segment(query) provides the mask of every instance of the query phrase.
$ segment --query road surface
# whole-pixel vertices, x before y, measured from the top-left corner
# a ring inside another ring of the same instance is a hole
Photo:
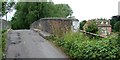
[[[35,32],[31,30],[14,30],[10,31],[7,35],[7,47],[6,58],[67,58],[67,57],[64,53],[60,51],[55,47],[52,45],[42,37],[36,32]]]

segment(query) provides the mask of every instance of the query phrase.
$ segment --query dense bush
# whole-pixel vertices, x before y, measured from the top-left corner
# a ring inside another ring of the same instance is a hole
[[[116,40],[113,40],[117,38],[113,37],[105,38],[98,39],[100,40],[95,39],[91,39],[83,34],[81,33],[69,33],[67,34],[62,38],[60,39],[55,38],[53,39],[55,42],[56,43],[63,48],[68,55],[72,58],[81,59],[98,59],[96,60],[102,59],[100,60],[107,59],[120,59],[120,56],[118,50],[119,52],[119,48],[117,44]]]
[[[6,51],[5,50],[6,40],[6,30],[2,30],[2,52]]]
[[[110,24],[112,27],[112,31],[115,32],[116,32],[115,29],[116,31],[115,25],[119,20],[120,22],[120,16],[118,15],[114,16],[113,15],[111,19],[110,20]]]
[[[0,30],[1,35],[0,40],[1,40],[0,45],[0,60],[2,59],[3,55],[3,54],[5,51],[6,39],[6,31],[8,30]]]
[[[117,40],[116,38],[118,44],[119,44],[120,47],[120,31],[118,34]]]
[[[2,30],[2,33],[4,33],[8,30]]]
[[[82,30],[83,30],[83,27],[87,21],[86,20],[82,20],[84,21],[80,22],[80,23],[79,27],[80,25],[79,29]]]
[[[98,32],[98,28],[96,23],[98,22],[94,21],[88,21],[84,27],[84,28],[86,32],[97,33]]]
[[[116,22],[114,26],[114,30],[117,32],[120,32],[120,21],[119,21],[117,22]]]

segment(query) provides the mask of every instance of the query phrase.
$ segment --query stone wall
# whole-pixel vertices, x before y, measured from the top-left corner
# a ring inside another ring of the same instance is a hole
[[[72,22],[75,21],[79,21],[77,19],[73,19],[59,18],[43,18],[39,20],[34,22],[35,23],[31,24],[30,29],[38,29],[52,34],[61,36],[62,35],[67,32],[72,30]]]
[[[0,30],[5,30],[9,28],[10,28],[10,23],[8,21],[1,19],[0,20]]]

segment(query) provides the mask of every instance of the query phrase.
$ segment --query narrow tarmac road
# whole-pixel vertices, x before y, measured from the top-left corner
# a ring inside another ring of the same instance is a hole
[[[67,58],[67,56],[56,48],[56,47],[53,46],[47,41],[37,33],[31,30],[14,30],[10,31],[7,35],[7,47],[6,58]]]

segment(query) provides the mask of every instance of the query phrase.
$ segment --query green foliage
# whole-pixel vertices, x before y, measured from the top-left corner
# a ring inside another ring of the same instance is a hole
[[[5,51],[6,39],[6,30],[4,30],[0,31],[1,33],[2,31],[2,38],[0,40],[1,40],[0,47],[0,59],[2,60],[3,54]]]
[[[70,18],[73,12],[68,4],[56,4],[55,6],[57,10],[56,9],[58,17],[65,17],[65,18],[69,16]]]
[[[52,2],[18,2],[15,8],[16,8],[17,11],[16,11],[15,15],[12,19],[11,23],[12,27],[12,29],[28,29],[30,25],[31,24],[35,21],[40,19],[41,18],[57,17],[61,17],[65,18],[69,16],[71,16],[72,12],[71,8],[67,5],[69,4],[55,4]]]
[[[11,7],[16,3],[12,2],[2,2],[2,10],[1,8],[2,16],[3,16],[8,13],[11,9]],[[10,1],[11,0],[9,0],[9,1]]]
[[[69,58],[73,58],[74,60],[74,58],[78,60],[81,59],[86,59],[90,60],[88,59],[92,60],[90,59],[101,60],[105,60],[116,59],[120,59],[119,49],[116,39],[115,41],[116,37],[112,37],[97,39],[91,39],[83,34],[82,33],[78,33],[78,32],[76,33],[70,33],[66,34],[63,38],[59,39],[54,37],[55,38],[50,40],[52,40],[64,49],[66,53],[71,57]],[[51,38],[53,38],[52,36]]]
[[[119,45],[120,47],[120,32],[118,32],[118,36],[116,36],[117,38],[117,42]]]
[[[114,25],[119,21],[120,21],[120,16],[119,15],[117,16],[112,16],[111,20],[110,18],[110,23],[112,27],[112,31],[116,32],[115,31]]]
[[[2,60],[2,49],[0,47],[0,60]]]
[[[5,52],[5,48],[6,42],[6,30],[3,30],[2,33],[2,52]]]
[[[117,32],[120,32],[120,21],[119,21],[117,22],[116,22],[114,26],[114,30]]]
[[[83,30],[83,27],[87,21],[85,20],[81,22],[80,23],[80,30]]]
[[[96,21],[90,21],[90,23],[88,23],[87,27],[85,29],[87,32],[96,33],[98,32],[98,27],[96,23]]]

